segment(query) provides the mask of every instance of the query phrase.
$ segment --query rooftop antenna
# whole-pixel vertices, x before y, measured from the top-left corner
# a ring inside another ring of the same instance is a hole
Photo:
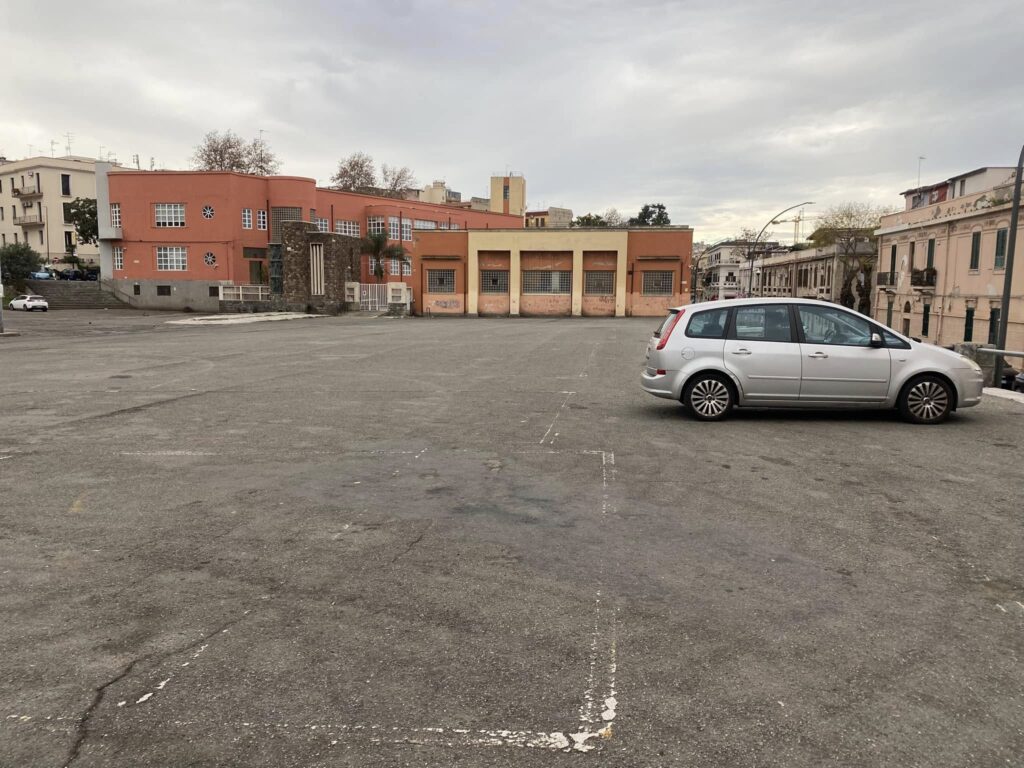
[[[71,156],[72,149],[72,144],[73,134],[67,131],[64,135],[66,140],[66,156],[69,157]]]
[[[917,186],[920,187],[921,185],[921,173],[922,161],[928,158],[924,156],[918,156],[918,181]]]
[[[55,157],[55,149],[58,143],[57,141],[51,139],[50,143],[51,157]]]
[[[150,164],[149,162],[150,168],[148,170],[153,171],[155,167],[155,159],[151,155],[150,160]]]
[[[139,156],[136,152],[132,157],[132,161],[133,161],[137,170],[140,170],[140,160]]]

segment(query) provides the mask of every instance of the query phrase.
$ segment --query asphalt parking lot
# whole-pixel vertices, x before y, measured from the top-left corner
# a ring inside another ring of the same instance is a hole
[[[1024,404],[989,399],[938,427],[909,427],[891,414],[740,412],[721,425],[692,422],[677,405],[640,392],[637,380],[653,319],[398,320],[345,317],[218,327],[170,326],[168,314],[78,311],[6,316],[7,328],[23,332],[0,346],[0,766],[542,766],[592,763],[620,767],[1012,766],[1024,756],[1024,538],[1022,532]]]

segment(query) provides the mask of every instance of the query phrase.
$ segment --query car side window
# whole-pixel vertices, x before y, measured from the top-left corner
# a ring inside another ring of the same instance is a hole
[[[789,342],[793,340],[788,306],[784,304],[774,304],[772,305],[758,305],[738,307],[735,312],[735,338],[741,340],[783,342]]]
[[[890,348],[909,349],[910,345],[906,342],[888,331],[882,329],[882,334],[886,347]]]
[[[691,318],[686,328],[686,336],[693,338],[724,338],[728,316],[728,308],[696,312]]]
[[[853,346],[870,347],[871,333],[871,325],[865,320],[840,310],[825,307],[809,306],[799,306],[798,310],[805,341],[809,343],[843,346]]]

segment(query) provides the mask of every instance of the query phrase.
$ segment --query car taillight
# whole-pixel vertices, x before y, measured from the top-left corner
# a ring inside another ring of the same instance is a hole
[[[675,327],[679,320],[684,314],[685,310],[679,310],[665,329],[661,334],[659,341],[656,348],[658,350],[663,349],[667,343]]]

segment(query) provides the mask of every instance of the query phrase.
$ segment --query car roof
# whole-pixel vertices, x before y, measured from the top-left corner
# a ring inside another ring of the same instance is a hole
[[[707,309],[751,305],[776,304],[791,304],[795,303],[851,310],[831,302],[814,299],[794,297],[753,297],[738,299],[728,299],[709,301],[677,306],[671,309],[675,311],[698,308],[702,310]]]

